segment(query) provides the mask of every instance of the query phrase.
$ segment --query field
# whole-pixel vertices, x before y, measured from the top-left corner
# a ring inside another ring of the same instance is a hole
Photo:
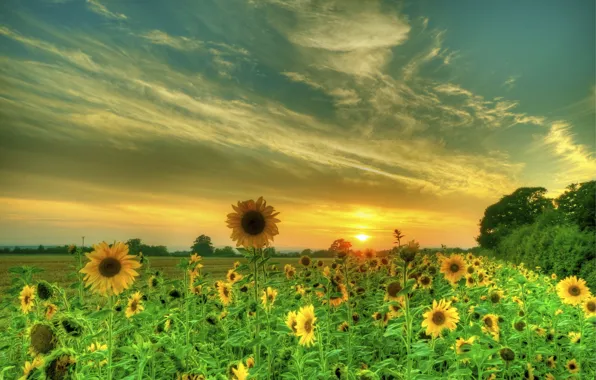
[[[593,379],[596,372],[596,360],[589,350],[596,345],[594,299],[582,282],[563,281],[545,273],[481,257],[458,255],[423,255],[413,248],[382,259],[369,252],[368,257],[351,254],[336,259],[272,258],[265,262],[261,255],[240,259],[237,269],[232,258],[132,258],[121,267],[142,261],[138,277],[130,279],[122,293],[107,297],[83,286],[74,270],[88,264],[86,256],[3,256],[0,267],[2,317],[0,331],[0,378],[57,379],[428,379],[440,378],[463,379]],[[31,265],[44,271],[31,271]]]

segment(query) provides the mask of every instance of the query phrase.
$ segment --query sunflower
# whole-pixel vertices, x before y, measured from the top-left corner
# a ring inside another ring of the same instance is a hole
[[[395,301],[399,301],[403,299],[403,296],[398,296],[399,293],[403,288],[400,282],[397,281],[393,281],[386,286],[386,289],[385,300]]]
[[[247,358],[246,362],[247,366],[248,369],[249,367],[249,369],[254,367],[255,365],[255,360],[252,356],[248,358]]]
[[[471,288],[475,286],[476,285],[476,281],[474,277],[470,275],[466,275],[466,287]]]
[[[232,240],[237,241],[237,246],[261,248],[269,244],[269,240],[274,240],[274,236],[279,234],[277,224],[281,221],[275,218],[279,213],[274,212],[274,207],[266,205],[266,201],[263,200],[263,197],[259,197],[256,203],[253,199],[242,202],[238,201],[237,206],[231,205],[235,212],[227,215],[227,226],[233,229],[231,236]]]
[[[46,319],[50,320],[58,310],[58,307],[55,305],[51,303],[47,303],[46,306],[45,315]]]
[[[590,318],[591,317],[596,316],[596,297],[592,297],[587,299],[586,299],[583,304],[583,308],[586,318]]]
[[[286,324],[292,331],[295,335],[297,332],[297,313],[294,311],[290,311],[287,315],[285,322]]]
[[[554,356],[550,356],[547,360],[546,362],[548,367],[552,369],[556,368],[556,357]]]
[[[230,269],[227,274],[227,279],[230,284],[233,284],[241,280],[243,277],[242,275],[236,272],[235,271],[234,269]]]
[[[315,323],[317,319],[314,312],[314,305],[310,305],[301,308],[296,318],[296,335],[300,338],[299,345],[309,346],[314,344],[315,339],[315,335],[314,331],[315,327],[314,323]]]
[[[232,301],[232,288],[231,284],[225,282],[217,281],[216,285],[221,303],[225,306],[228,306]]]
[[[239,363],[236,368],[232,367],[232,371],[236,380],[244,380],[248,378],[249,371],[248,370],[244,365],[243,363]]]
[[[159,285],[159,281],[157,277],[153,275],[153,276],[150,277],[147,282],[149,287],[149,288],[153,289],[157,287]]]
[[[586,285],[585,280],[579,279],[575,276],[571,276],[564,279],[557,284],[557,292],[563,303],[573,305],[577,305],[581,303],[586,299],[590,297],[590,293]]]
[[[57,337],[55,331],[51,326],[44,324],[36,323],[38,324],[33,325],[29,331],[29,335],[31,344],[30,347],[30,352],[34,355],[43,354],[47,354],[53,350],[56,346],[57,341]]]
[[[426,327],[426,334],[438,337],[443,329],[448,329],[452,331],[456,329],[456,325],[459,321],[459,315],[456,309],[451,306],[451,302],[444,300],[437,301],[433,300],[432,308],[423,315],[425,319],[422,323],[422,327]]]
[[[577,332],[570,332],[569,331],[568,336],[571,342],[575,344],[580,342],[581,338],[581,334]]]
[[[343,303],[343,302],[348,300],[348,293],[346,288],[344,284],[339,283],[336,288],[336,292],[339,292],[343,295],[340,297],[336,297],[334,296],[330,297],[330,305],[334,307],[337,307]]]
[[[66,379],[76,365],[76,360],[74,357],[67,355],[61,355],[61,356],[54,358],[47,366],[45,370],[47,379]]]
[[[142,294],[138,291],[135,293],[129,298],[127,308],[125,314],[128,319],[134,315],[138,314],[144,310],[144,306],[142,304]]]
[[[545,376],[545,380],[556,380],[556,378],[551,373],[547,373]]]
[[[552,273],[550,277],[551,277],[552,280],[556,280],[557,279],[557,275],[554,273]]]
[[[514,351],[509,348],[505,347],[506,348],[502,348],[499,352],[501,358],[506,362],[510,362],[514,360],[515,359],[515,355]]]
[[[40,281],[37,285],[37,294],[40,299],[45,301],[50,299],[53,295],[53,291],[52,287],[48,282],[44,281]]]
[[[203,258],[196,253],[193,253],[189,258],[189,264],[192,264],[200,262],[202,259]]]
[[[128,289],[135,279],[139,274],[134,270],[141,267],[141,264],[137,261],[133,255],[128,255],[128,246],[121,242],[114,243],[111,247],[105,242],[93,246],[94,251],[85,255],[90,260],[80,272],[86,274],[85,279],[86,285],[90,285],[92,290],[104,296],[112,293],[116,295],[120,294],[124,289]]]
[[[577,373],[580,371],[580,367],[579,363],[577,363],[576,359],[572,359],[567,362],[566,365],[567,370],[572,374]]]
[[[494,290],[489,294],[489,298],[492,303],[495,304],[499,303],[502,298],[503,298],[504,292],[500,290]]]
[[[33,371],[34,371],[38,368],[42,367],[44,363],[43,359],[37,355],[32,362],[26,361],[24,366],[23,369],[23,376],[18,380],[27,380],[30,376]]]
[[[456,254],[444,259],[441,266],[441,273],[443,273],[446,279],[453,284],[457,283],[464,275],[466,272],[466,268],[464,258],[460,255]]]
[[[421,288],[426,289],[431,289],[432,287],[432,278],[426,275],[422,275],[418,280],[418,284]]]
[[[24,314],[28,314],[32,309],[34,305],[35,293],[34,295],[35,289],[33,286],[25,285],[22,290],[19,297],[21,304],[21,309]]]
[[[311,263],[311,258],[308,256],[305,255],[300,258],[299,263],[305,267],[309,267]]]
[[[470,351],[471,347],[476,339],[476,336],[473,336],[467,339],[461,338],[457,338],[455,345],[455,350],[458,355],[467,353]],[[470,359],[469,358],[465,358],[461,360],[464,363],[468,363]]]
[[[497,315],[493,314],[486,314],[482,319],[483,324],[482,329],[485,333],[490,333],[494,337],[498,336],[500,329],[498,323],[499,318]]]
[[[267,289],[263,290],[263,294],[261,298],[262,302],[263,305],[266,310],[270,311],[276,298],[278,294],[278,291],[270,287],[267,287]]]
[[[348,331],[349,327],[349,324],[345,321],[338,326],[338,331],[344,332]]]

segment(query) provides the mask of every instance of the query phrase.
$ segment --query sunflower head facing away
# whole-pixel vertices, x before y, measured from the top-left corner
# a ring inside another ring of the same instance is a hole
[[[441,271],[449,282],[453,284],[457,283],[466,273],[466,267],[464,259],[462,255],[455,254],[443,260],[441,266]]]
[[[579,279],[575,276],[571,276],[564,279],[557,284],[557,292],[563,303],[573,305],[577,305],[581,303],[586,299],[590,297],[590,293],[586,285],[585,280]]]
[[[30,350],[34,355],[41,354],[47,354],[51,351],[56,347],[57,339],[56,333],[52,327],[46,324],[41,323],[37,323],[31,328],[29,333],[31,346],[30,345]]]
[[[141,268],[141,264],[135,258],[135,256],[128,254],[128,246],[121,242],[114,243],[111,247],[105,242],[93,245],[94,251],[85,255],[90,260],[80,272],[85,274],[84,281],[93,291],[105,296],[111,294],[118,295],[125,289],[129,288],[139,274],[135,269]]]
[[[456,329],[456,325],[459,321],[459,315],[456,309],[451,306],[451,302],[444,300],[437,301],[433,300],[432,308],[423,315],[425,319],[422,323],[422,327],[426,327],[426,334],[438,337],[444,328],[452,331]]]
[[[28,314],[34,306],[35,292],[35,288],[31,286],[25,285],[22,290],[19,297],[21,306],[21,309],[24,314]]]
[[[237,246],[260,248],[268,245],[269,241],[274,239],[274,236],[279,234],[277,224],[281,220],[274,218],[280,213],[275,211],[272,206],[267,206],[266,202],[260,196],[257,201],[249,200],[242,202],[238,201],[237,206],[231,205],[235,212],[227,215],[227,226],[232,229],[231,239],[237,242]]]

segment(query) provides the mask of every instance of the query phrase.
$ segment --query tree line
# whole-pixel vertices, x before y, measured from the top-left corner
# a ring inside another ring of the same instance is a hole
[[[547,190],[542,187],[522,187],[503,197],[496,203],[488,207],[479,223],[480,233],[477,239],[480,246],[490,250],[498,257],[518,263],[523,262],[533,268],[537,266],[547,273],[554,273],[560,276],[577,275],[585,279],[592,289],[596,289],[596,180],[568,185],[562,194],[555,198],[546,197]]]

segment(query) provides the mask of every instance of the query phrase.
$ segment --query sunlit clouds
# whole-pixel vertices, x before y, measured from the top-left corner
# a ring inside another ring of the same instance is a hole
[[[473,245],[479,219],[486,206],[520,186],[542,186],[553,189],[593,178],[595,170],[593,121],[593,79],[575,93],[551,93],[561,98],[557,116],[521,101],[532,77],[514,67],[491,87],[471,84],[461,70],[473,66],[473,46],[464,49],[437,20],[406,7],[373,1],[318,2],[273,0],[200,2],[180,8],[161,2],[104,3],[90,0],[82,7],[71,1],[32,4],[9,0],[1,27],[0,122],[0,244],[68,243],[84,234],[98,233],[95,240],[126,239],[137,235],[150,242],[184,249],[201,232],[211,236],[216,245],[231,245],[222,215],[236,200],[265,197],[285,216],[276,245],[280,247],[327,247],[335,238],[365,235],[375,250],[391,245],[391,231],[398,227],[424,245]],[[71,15],[64,22],[57,13]],[[488,77],[493,68],[483,67]]]

